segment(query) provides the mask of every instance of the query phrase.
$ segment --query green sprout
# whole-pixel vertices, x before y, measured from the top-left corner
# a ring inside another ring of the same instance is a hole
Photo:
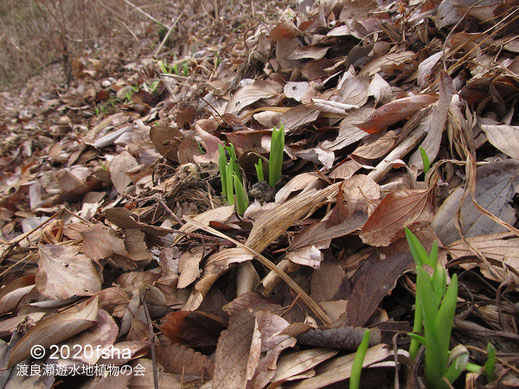
[[[496,378],[495,373],[495,366],[496,352],[494,347],[491,343],[487,343],[487,360],[484,366],[484,370],[487,378],[488,383],[495,381]]]
[[[222,196],[226,198],[228,205],[233,205],[235,202],[235,198],[234,193],[236,193],[236,205],[239,214],[243,215],[248,206],[248,200],[244,188],[239,167],[236,162],[237,158],[233,144],[229,146],[225,147],[220,144],[219,147],[219,157],[218,161],[222,188]],[[230,157],[227,161],[226,149]]]
[[[236,206],[237,210],[240,215],[243,215],[248,207],[248,200],[246,195],[245,194],[244,187],[242,183],[242,180],[238,177],[236,173],[233,172],[234,186],[234,187],[236,194]]]
[[[258,180],[258,182],[264,181],[263,165],[262,160],[263,159],[259,158],[257,163],[254,165],[255,167]]]
[[[351,389],[359,389],[360,380],[362,369],[363,362],[366,354],[369,343],[369,338],[370,332],[368,328],[364,333],[362,340],[359,346],[355,355],[351,372],[349,387]]]
[[[173,64],[172,68],[173,72],[177,75],[180,75],[180,72],[178,68],[178,64],[176,63],[174,64]]]
[[[167,74],[171,74],[172,72],[172,68],[167,65],[166,63],[159,60],[158,63],[161,69],[161,72]]]
[[[428,175],[427,174],[430,169],[430,161],[427,154],[425,150],[422,146],[419,146],[419,150],[422,158],[424,169],[424,175]]]
[[[281,123],[279,130],[274,126],[272,135],[271,144],[270,154],[269,159],[269,185],[273,187],[278,183],[281,177],[282,170],[283,154],[285,140],[285,136],[283,123]]]
[[[425,379],[427,388],[438,389],[449,389],[449,383],[453,383],[465,369],[466,362],[462,363],[468,356],[462,353],[454,358],[450,358],[449,345],[453,324],[458,292],[458,285],[457,274],[453,275],[450,284],[447,288],[447,273],[445,267],[438,263],[438,247],[435,241],[429,255],[414,234],[409,229],[405,228],[406,236],[411,253],[416,263],[416,271],[417,275],[416,292],[415,318],[410,349],[410,354],[413,359],[416,355],[417,342],[425,345]],[[430,266],[434,271],[432,276],[424,269],[424,265]],[[423,320],[424,336],[417,335],[421,330]]]
[[[189,67],[187,61],[183,61],[182,63],[183,67],[183,73],[185,77],[188,77],[189,75]]]

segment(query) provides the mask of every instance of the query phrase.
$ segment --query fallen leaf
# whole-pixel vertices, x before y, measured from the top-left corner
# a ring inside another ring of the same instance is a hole
[[[480,127],[484,132],[488,140],[492,145],[505,154],[514,159],[519,159],[519,126],[500,124],[481,124]]]
[[[225,389],[242,388],[246,386],[247,379],[248,355],[250,354],[255,324],[255,316],[246,309],[244,309],[231,316],[228,329],[222,332],[219,339],[215,355],[215,367],[213,381],[213,388],[217,389],[221,388]]]
[[[36,287],[41,294],[52,299],[67,299],[74,296],[91,296],[101,290],[101,277],[92,260],[85,255],[79,253],[79,248],[72,246],[45,245],[39,248],[38,272],[36,274]]]
[[[363,227],[360,236],[363,242],[376,247],[386,246],[404,236],[404,227],[416,223],[424,222],[426,223],[432,220],[434,208],[434,198],[432,189],[426,190],[402,190],[388,193],[382,200]]]
[[[353,361],[355,357],[355,353],[335,358],[321,365],[316,368],[316,376],[311,378],[305,379],[299,382],[293,384],[293,388],[315,389],[324,387],[343,380],[349,379],[352,371]],[[379,344],[369,348],[366,352],[362,365],[364,371],[367,373],[365,369],[370,365],[393,357],[393,352],[388,349],[384,344]]]
[[[178,154],[181,142],[184,137],[182,133],[178,129],[174,127],[162,126],[152,126],[150,130],[150,138],[156,150],[164,157],[173,162],[178,162]]]
[[[509,203],[518,189],[519,169],[519,161],[513,160],[506,160],[486,164],[477,168],[476,173],[476,183],[475,198],[479,205],[502,220],[513,226],[516,219],[514,208]],[[438,210],[431,225],[443,243],[447,245],[460,238],[455,225],[456,215],[464,189],[459,187],[447,198]],[[501,232],[505,229],[477,210],[474,205],[469,194],[461,206],[462,228],[465,238]]]
[[[401,121],[415,112],[438,100],[437,94],[423,94],[404,98],[393,101],[375,110],[367,120],[361,123],[353,124],[357,127],[370,134],[376,133],[385,129],[391,125]]]
[[[135,159],[129,152],[125,151],[123,153],[116,156],[110,162],[109,168],[110,172],[110,177],[114,186],[119,194],[123,194],[126,188],[131,182],[131,178],[127,174],[127,172],[139,165]]]
[[[32,347],[36,345],[40,345],[47,350],[52,345],[56,345],[94,325],[98,312],[98,298],[93,296],[85,305],[82,309],[73,308],[67,311],[52,315],[40,321],[33,327],[17,342],[12,351],[8,361],[7,369],[22,361],[28,358]]]
[[[272,379],[272,385],[278,385],[297,378],[302,373],[309,370],[334,356],[339,352],[336,350],[331,350],[323,348],[315,348],[303,351],[290,353],[285,353],[279,358],[274,377]]]
[[[375,311],[382,300],[395,286],[398,279],[409,266],[414,263],[411,253],[407,252],[383,259],[379,259],[374,255],[367,259],[355,274],[355,279],[346,309],[346,315],[347,323],[352,326],[364,326]]]

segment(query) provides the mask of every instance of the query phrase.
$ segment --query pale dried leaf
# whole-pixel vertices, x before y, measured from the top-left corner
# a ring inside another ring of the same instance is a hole
[[[92,260],[85,255],[79,253],[78,247],[70,246],[47,245],[39,247],[39,254],[38,271],[36,275],[36,287],[41,294],[52,299],[66,299],[75,296],[91,296],[101,290],[101,277]]]
[[[118,155],[110,161],[109,167],[111,180],[115,188],[119,194],[123,194],[127,186],[131,183],[131,179],[128,175],[127,172],[138,165],[138,162],[129,152],[125,151]]]

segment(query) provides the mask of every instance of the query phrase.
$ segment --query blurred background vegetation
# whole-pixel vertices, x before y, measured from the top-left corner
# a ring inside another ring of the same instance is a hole
[[[0,0],[0,7],[0,66],[0,90],[4,91],[19,86],[31,76],[38,73],[47,66],[54,63],[62,63],[64,80],[70,82],[71,65],[75,57],[82,54],[94,53],[110,45],[116,45],[120,48],[135,46],[142,43],[140,38],[147,33],[154,34],[160,27],[160,22],[155,23],[148,17],[143,17],[142,11],[161,19],[167,24],[167,0],[134,0],[130,1],[120,0]],[[150,24],[155,24],[150,30]]]

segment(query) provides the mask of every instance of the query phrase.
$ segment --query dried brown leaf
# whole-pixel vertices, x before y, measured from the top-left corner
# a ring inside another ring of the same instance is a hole
[[[406,252],[383,259],[379,259],[374,255],[367,259],[355,275],[355,280],[351,294],[348,299],[348,303],[346,309],[346,316],[348,324],[352,326],[364,326],[375,311],[382,300],[394,287],[398,279],[409,266],[413,263],[413,259],[410,253]]]
[[[290,381],[302,373],[309,370],[336,355],[339,351],[320,348],[314,348],[308,350],[292,353],[284,354],[279,358],[276,371],[272,381],[273,385],[278,385],[286,381]]]
[[[433,219],[434,203],[433,189],[428,190],[403,190],[392,192],[385,196],[372,214],[362,229],[360,236],[364,243],[374,246],[386,246],[402,237],[404,233],[404,227],[414,223],[429,222]]]
[[[421,95],[416,95],[399,99],[386,104],[380,108],[376,109],[366,121],[353,125],[371,134],[381,131],[407,117],[430,104],[438,100],[437,94],[423,94]]]
[[[178,154],[180,143],[184,137],[182,133],[178,129],[174,127],[162,126],[152,126],[150,130],[150,138],[156,150],[164,157],[173,162],[178,162]]]
[[[79,248],[72,246],[47,245],[39,247],[39,252],[38,271],[36,275],[36,287],[41,294],[52,299],[67,299],[74,296],[91,296],[101,290],[101,276],[98,270],[94,265],[93,261],[85,255],[79,253]]]
[[[77,334],[94,325],[98,312],[98,299],[97,296],[90,299],[82,309],[73,308],[67,311],[52,315],[39,322],[32,328],[17,342],[10,355],[7,368],[11,367],[29,357],[31,348],[36,345],[40,345],[47,349],[50,345],[55,345]]]
[[[131,179],[128,175],[127,172],[136,167],[138,163],[134,157],[133,157],[129,152],[125,151],[118,155],[111,160],[109,165],[110,175],[111,180],[115,188],[119,194],[123,194],[127,186],[131,183]]]

